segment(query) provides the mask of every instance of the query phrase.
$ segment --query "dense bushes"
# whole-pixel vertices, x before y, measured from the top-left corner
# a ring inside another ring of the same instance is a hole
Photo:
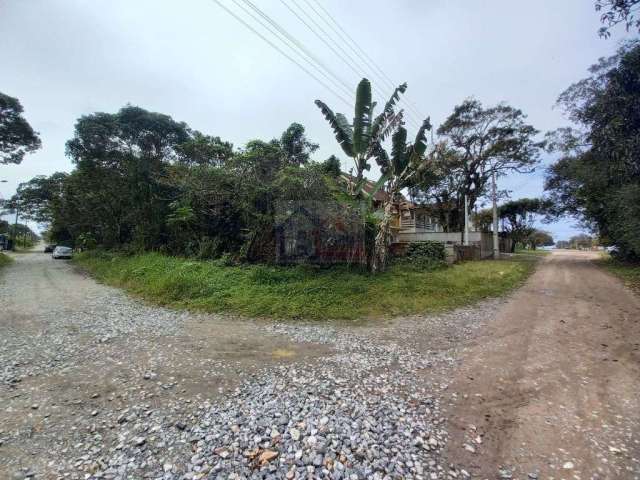
[[[580,126],[583,130],[561,129],[550,136],[551,146],[564,154],[548,171],[545,187],[551,198],[557,214],[568,214],[578,216],[593,229],[603,244],[616,245],[622,257],[636,261],[640,260],[640,144],[638,140],[640,129],[640,42],[636,41],[623,46],[614,57],[602,60],[590,68],[591,76],[569,87],[560,97],[558,102],[569,114],[570,118]]]
[[[444,244],[442,242],[430,241],[412,243],[408,245],[405,255],[398,258],[398,261],[407,266],[418,269],[424,270],[436,268],[440,267],[446,264],[446,253]]]
[[[293,123],[279,138],[270,141],[250,140],[243,149],[234,150],[232,144],[190,129],[187,125],[168,116],[127,105],[116,113],[97,113],[81,117],[76,124],[74,137],[67,142],[67,154],[76,166],[70,174],[58,173],[48,177],[37,177],[20,186],[19,193],[21,215],[38,222],[50,224],[49,233],[52,241],[88,249],[99,247],[126,252],[158,251],[162,253],[208,259],[224,257],[229,261],[272,261],[275,255],[274,238],[275,213],[278,203],[295,200],[316,200],[326,204],[334,202],[339,162],[335,157],[322,164],[310,162],[309,155],[319,147],[307,140],[303,125]]]

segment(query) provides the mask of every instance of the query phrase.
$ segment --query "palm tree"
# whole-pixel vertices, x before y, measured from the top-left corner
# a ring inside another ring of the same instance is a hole
[[[353,123],[351,126],[343,113],[335,113],[322,101],[316,99],[315,103],[320,109],[333,130],[336,138],[346,155],[354,159],[355,169],[355,183],[351,188],[351,192],[355,197],[361,194],[364,179],[363,175],[365,170],[369,170],[371,165],[368,161],[372,158],[377,158],[383,151],[381,144],[397,127],[402,119],[402,110],[395,112],[395,107],[400,97],[400,94],[405,92],[408,84],[405,83],[396,88],[380,114],[374,118],[373,113],[377,102],[372,102],[371,85],[368,79],[364,78],[358,83]]]
[[[375,240],[374,253],[371,266],[372,272],[377,273],[386,269],[388,261],[388,253],[392,238],[390,225],[393,215],[393,205],[397,200],[402,189],[410,186],[413,179],[429,167],[429,163],[425,158],[427,143],[426,132],[431,129],[430,120],[426,118],[418,131],[414,143],[407,144],[407,131],[401,123],[392,136],[392,148],[391,159],[382,148],[375,158],[383,174],[377,183],[378,186],[386,186],[387,197],[384,204],[384,214],[379,224]]]

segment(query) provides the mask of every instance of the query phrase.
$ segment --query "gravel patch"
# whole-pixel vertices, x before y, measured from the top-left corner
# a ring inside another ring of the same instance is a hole
[[[191,480],[196,479],[414,479],[467,478],[465,469],[448,465],[441,454],[449,439],[445,412],[453,394],[447,389],[460,344],[498,310],[502,301],[495,300],[442,315],[404,318],[384,324],[360,327],[328,323],[300,324],[241,321],[221,326],[222,319],[187,314],[144,305],[115,290],[81,278],[89,290],[73,301],[62,301],[28,314],[19,321],[3,321],[8,327],[0,342],[0,369],[5,387],[0,386],[0,403],[5,403],[0,432],[0,477],[4,468],[16,478],[137,479]],[[7,299],[17,312],[16,296],[4,289],[0,302]],[[64,278],[81,279],[67,267],[57,267]],[[108,385],[97,390],[96,379]]]

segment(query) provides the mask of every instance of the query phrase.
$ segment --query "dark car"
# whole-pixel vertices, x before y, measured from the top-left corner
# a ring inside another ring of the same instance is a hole
[[[47,244],[44,249],[44,253],[52,253],[56,247],[58,245],[54,244]]]

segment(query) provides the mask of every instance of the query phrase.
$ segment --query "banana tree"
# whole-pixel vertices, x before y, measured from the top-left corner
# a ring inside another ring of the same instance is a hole
[[[382,147],[375,158],[380,167],[382,174],[375,187],[386,186],[387,198],[384,204],[384,213],[376,235],[371,270],[375,273],[386,270],[388,262],[388,254],[391,242],[391,221],[393,217],[393,205],[397,200],[402,189],[409,186],[414,178],[430,165],[425,156],[427,145],[426,132],[431,129],[430,121],[428,117],[420,127],[413,143],[407,144],[407,130],[401,124],[392,135],[392,143],[391,158]]]
[[[368,79],[363,78],[359,83],[357,88],[353,124],[350,124],[343,113],[335,113],[323,102],[317,99],[315,102],[330,125],[334,132],[336,139],[346,155],[353,159],[355,168],[355,182],[350,187],[352,196],[361,196],[364,180],[364,171],[371,168],[370,160],[377,157],[383,151],[381,144],[398,126],[402,119],[402,111],[396,112],[395,108],[401,94],[405,92],[408,84],[405,83],[396,88],[380,114],[374,118],[373,113],[377,102],[372,102],[371,85]]]

